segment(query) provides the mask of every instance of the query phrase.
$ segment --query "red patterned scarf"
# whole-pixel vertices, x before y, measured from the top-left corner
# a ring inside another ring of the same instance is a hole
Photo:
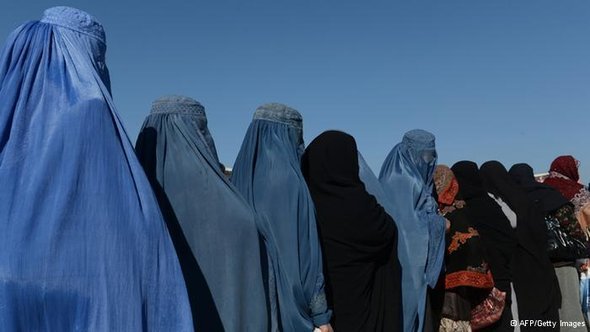
[[[438,165],[435,170],[434,175],[435,188],[437,193],[439,206],[441,213],[444,215],[453,211],[456,209],[462,209],[465,205],[465,201],[461,200],[456,200],[456,197],[459,192],[459,185],[451,169],[445,165]]]
[[[550,168],[550,174],[548,178],[544,180],[544,183],[556,188],[561,194],[569,200],[571,200],[579,193],[583,186],[577,182],[579,180],[578,163],[572,156],[569,155],[565,156],[560,156],[553,161]]]

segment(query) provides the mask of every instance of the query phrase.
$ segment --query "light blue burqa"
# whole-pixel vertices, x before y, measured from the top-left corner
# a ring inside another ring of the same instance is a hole
[[[390,205],[389,209],[384,207],[387,211],[393,210],[392,202],[388,200],[382,185],[377,177],[373,172],[360,152],[358,150],[359,176],[359,177],[365,186],[366,191],[374,196],[378,202],[381,206]]]
[[[300,168],[300,159],[304,149],[302,134],[302,118],[298,112],[284,105],[278,104],[267,104],[258,108],[244,140],[233,169],[232,181],[259,214],[263,214],[265,223],[259,227],[267,239],[271,242],[269,246],[276,270],[277,293],[282,331],[312,331],[314,326],[328,324],[332,313],[328,310],[324,291],[324,281],[320,246],[318,238],[314,206]]]
[[[268,289],[267,285],[268,257],[257,231],[254,211],[222,172],[213,140],[207,126],[207,120],[203,106],[191,98],[179,96],[158,98],[153,104],[151,113],[145,120],[136,144],[137,153],[154,188],[173,238],[182,266],[190,296],[194,316],[199,317],[195,326],[201,331],[269,331],[269,310],[266,296]]]
[[[155,197],[116,112],[109,90],[109,79],[105,61],[105,36],[102,26],[86,13],[65,6],[47,9],[42,20],[26,23],[12,32],[0,54],[0,331],[193,331],[193,326],[187,293],[180,266]]]
[[[380,173],[379,179],[389,203],[383,205],[397,224],[399,233],[398,250],[399,259],[402,266],[402,291],[404,331],[409,332],[423,331],[427,286],[435,287],[442,268],[445,246],[445,220],[437,212],[437,204],[432,195],[433,191],[433,175],[437,160],[434,135],[424,130],[412,130],[405,134],[402,141],[393,148],[385,160]]]

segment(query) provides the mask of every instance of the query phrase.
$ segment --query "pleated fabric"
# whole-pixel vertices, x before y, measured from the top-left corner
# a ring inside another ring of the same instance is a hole
[[[327,306],[324,290],[324,278],[322,268],[322,254],[318,238],[316,220],[313,202],[301,171],[300,161],[304,148],[302,133],[302,117],[296,110],[281,104],[267,104],[258,108],[249,127],[233,168],[232,181],[257,212],[264,216],[265,224],[259,227],[267,239],[272,242],[270,253],[277,271],[276,282],[281,326],[283,331],[312,331],[314,326],[320,326],[330,322],[331,313]]]
[[[374,331],[398,331],[402,329],[401,316],[401,269],[397,255],[397,231],[393,220],[378,203],[373,195],[369,194],[359,176],[359,167],[358,154],[354,138],[346,133],[335,131],[326,131],[314,139],[307,149],[303,157],[302,168],[317,210],[319,228],[327,277],[327,291],[329,302],[334,311],[333,324],[334,329],[341,332]]]
[[[422,331],[425,315],[427,286],[434,287],[438,280],[443,264],[445,249],[445,219],[438,214],[438,205],[432,195],[433,191],[433,173],[436,166],[437,157],[435,147],[435,136],[426,131],[417,129],[406,133],[401,142],[392,149],[382,166],[379,178],[387,199],[391,203],[382,205],[395,221],[399,232],[398,251],[399,258],[402,268],[402,286],[404,331]]]
[[[190,97],[170,96],[156,100],[143,125],[136,144],[137,153],[156,194],[174,241],[189,292],[193,315],[200,318],[195,325],[199,331],[267,331],[270,327],[269,305],[267,301],[268,285],[268,260],[265,248],[257,230],[254,211],[222,172],[212,137],[208,129],[204,107]]]
[[[179,263],[156,200],[115,109],[110,92],[108,71],[105,62],[105,35],[102,26],[87,13],[69,7],[57,7],[46,10],[42,20],[25,23],[11,34],[0,55],[0,326],[3,331],[193,331],[189,302]]]

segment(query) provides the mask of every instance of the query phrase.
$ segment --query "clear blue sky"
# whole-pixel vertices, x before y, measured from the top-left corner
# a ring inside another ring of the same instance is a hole
[[[259,1],[134,1],[112,0],[90,1],[3,0],[0,4],[0,34],[2,38],[24,21],[39,18],[45,8],[56,5],[70,5],[90,12],[104,24],[107,34],[107,62],[111,72],[115,101],[133,142],[153,99],[166,94],[184,94],[200,100],[207,109],[210,125],[222,162],[232,165],[254,110],[259,104],[275,101],[293,106],[303,114],[306,143],[326,129],[341,129],[354,135],[363,154],[376,173],[388,152],[407,130],[421,127],[435,133],[441,163],[451,163],[465,158],[480,162],[494,158],[506,164],[527,161],[538,172],[547,170],[552,159],[559,154],[574,154],[582,163],[582,177],[587,184],[590,178],[590,0],[480,0],[405,1],[283,0]]]

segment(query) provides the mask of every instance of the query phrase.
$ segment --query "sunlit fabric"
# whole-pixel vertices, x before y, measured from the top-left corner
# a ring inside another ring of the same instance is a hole
[[[300,159],[304,149],[302,134],[302,119],[298,112],[284,105],[278,104],[269,104],[259,107],[247,132],[233,169],[232,181],[258,212],[266,217],[267,225],[262,228],[266,238],[270,239],[276,246],[276,252],[272,253],[277,270],[277,290],[282,331],[312,331],[314,326],[320,326],[329,323],[331,314],[327,307],[324,289],[324,279],[322,271],[322,257],[318,238],[314,207],[300,167]]]
[[[374,196],[379,204],[383,206],[390,205],[389,210],[394,209],[391,205],[392,203],[387,199],[381,183],[375,174],[364,159],[359,150],[358,152],[359,178],[363,183],[367,192]]]
[[[42,20],[26,23],[11,34],[0,55],[0,239],[0,330],[5,331],[193,331],[193,326],[187,293],[179,263],[153,193],[118,117],[109,90],[108,72],[104,60],[106,47],[103,27],[86,13],[68,7],[56,7],[46,11]]]
[[[269,327],[269,311],[266,300],[265,276],[268,269],[267,257],[257,231],[254,211],[220,170],[213,140],[209,132],[204,107],[188,97],[172,96],[161,98],[153,103],[151,114],[145,120],[136,144],[136,150],[155,191],[173,239],[182,267],[189,292],[193,315],[198,318],[195,325],[198,331],[267,331]]]
[[[402,266],[402,286],[404,331],[422,331],[425,313],[427,286],[434,287],[437,281],[442,268],[445,248],[445,221],[437,212],[437,203],[432,196],[433,190],[433,173],[436,165],[437,157],[435,147],[435,137],[430,133],[423,130],[412,130],[404,135],[402,142],[396,145],[389,154],[382,167],[379,178],[386,196],[391,204],[382,204],[397,224],[399,233],[398,250],[399,259]]]

